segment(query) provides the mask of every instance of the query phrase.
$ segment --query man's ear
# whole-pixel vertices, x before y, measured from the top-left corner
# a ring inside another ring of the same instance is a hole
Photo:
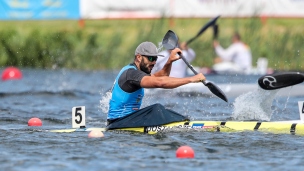
[[[137,62],[141,62],[142,58],[142,56],[141,55],[137,54],[135,58],[135,59]]]

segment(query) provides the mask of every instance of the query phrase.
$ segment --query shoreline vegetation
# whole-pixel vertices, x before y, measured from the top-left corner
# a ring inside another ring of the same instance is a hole
[[[157,45],[161,42],[163,37],[169,29],[173,30],[179,37],[181,41],[186,41],[195,36],[202,26],[206,24],[210,19],[203,19],[199,18],[189,19],[162,19],[131,19],[99,20],[85,20],[80,21],[76,20],[24,21],[0,21],[0,67],[13,66],[25,68],[39,68],[48,69],[63,68],[81,70],[115,70],[120,68],[133,60],[134,56],[134,51],[138,44],[144,41],[151,41]],[[237,30],[241,35],[243,41],[248,44],[251,49],[253,56],[252,66],[256,66],[256,62],[259,57],[264,57],[268,59],[268,67],[278,70],[292,71],[300,71],[304,70],[304,24],[303,19],[279,18],[274,18],[262,19],[258,17],[250,18],[219,18],[217,22],[219,26],[219,34],[218,38],[224,48],[230,46],[232,33]],[[188,45],[196,51],[197,56],[191,65],[202,67],[212,67],[215,55],[212,44],[212,38],[213,30],[210,28],[196,40]]]

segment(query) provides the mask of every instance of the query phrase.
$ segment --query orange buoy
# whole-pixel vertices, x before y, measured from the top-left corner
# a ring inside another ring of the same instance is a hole
[[[12,79],[20,79],[22,78],[22,74],[20,70],[18,68],[14,67],[7,67],[2,73],[2,80],[4,81]]]
[[[194,158],[194,151],[191,147],[187,146],[182,146],[178,148],[176,152],[176,157],[179,158]]]
[[[89,138],[100,138],[104,137],[104,136],[103,132],[102,132],[98,130],[92,130],[88,135]]]
[[[28,122],[28,126],[42,126],[42,121],[38,118],[31,118]]]

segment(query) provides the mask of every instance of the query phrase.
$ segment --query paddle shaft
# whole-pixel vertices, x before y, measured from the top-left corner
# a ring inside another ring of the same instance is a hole
[[[196,76],[198,73],[198,72],[194,70],[193,66],[189,64],[189,63],[184,57],[181,53],[177,53],[179,54],[181,58],[192,71]],[[203,79],[202,82],[205,86],[206,84],[204,80]]]
[[[217,19],[221,16],[220,15],[211,20],[202,27],[195,37],[192,38],[186,42],[186,45],[188,45],[196,39],[204,32],[206,32],[204,31],[208,29],[206,28],[208,28],[216,23]]]
[[[169,30],[164,37],[162,43],[165,48],[169,50],[171,50],[177,47],[178,47],[178,38],[176,34],[171,30]],[[228,102],[226,95],[225,95],[221,89],[211,82],[201,81],[204,85],[208,87],[211,92],[223,100],[227,102]],[[193,73],[197,75],[198,74],[188,62],[183,56],[181,53],[178,53],[187,66],[193,71]]]

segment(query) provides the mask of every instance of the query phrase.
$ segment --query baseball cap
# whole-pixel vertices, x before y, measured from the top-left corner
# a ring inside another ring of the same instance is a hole
[[[164,55],[162,55],[158,54],[158,50],[156,46],[151,42],[141,42],[143,43],[139,44],[135,51],[135,55],[140,54],[140,55],[149,56],[160,56],[164,57]]]

